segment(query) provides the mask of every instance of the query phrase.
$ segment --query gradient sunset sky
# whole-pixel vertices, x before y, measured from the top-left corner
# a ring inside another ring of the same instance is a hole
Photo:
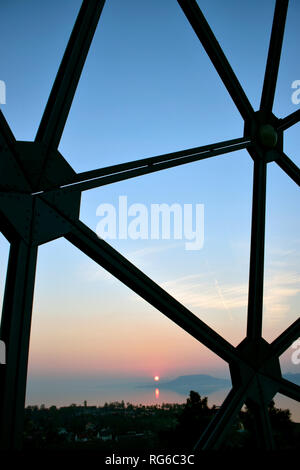
[[[107,0],[79,84],[59,149],[77,172],[243,136],[243,121],[176,0]],[[229,373],[224,362],[63,239],[40,247],[35,291],[29,363],[29,380],[38,377],[114,378],[119,377],[152,377],[157,374],[163,379],[194,373],[206,373],[222,377]],[[82,196],[81,219],[95,231],[100,218],[95,214],[100,203],[111,203],[117,207],[120,194],[128,197],[128,204],[141,203],[149,207],[155,203],[204,204],[204,247],[198,251],[186,251],[185,240],[112,240],[108,242],[232,344],[238,345],[246,335],[247,289],[249,265],[252,183],[252,160],[245,150],[88,191]],[[1,109],[18,140],[33,140],[81,2],[77,0],[44,1],[32,0],[3,0],[1,4],[1,66],[0,79],[6,81],[6,103]],[[299,316],[300,284],[299,190],[274,162],[268,165],[265,288],[263,335],[270,342]],[[259,106],[275,1],[199,0],[199,4],[255,109]],[[274,108],[275,116],[284,117],[300,107],[292,102],[292,82],[300,78],[299,55],[299,1],[290,0]],[[299,165],[299,123],[285,133],[285,153]],[[1,236],[1,301],[4,285],[9,243]],[[299,372],[299,366],[291,362],[291,348],[282,359],[283,371]]]

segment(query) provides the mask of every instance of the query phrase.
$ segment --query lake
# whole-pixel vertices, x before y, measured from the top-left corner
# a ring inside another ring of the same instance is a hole
[[[102,406],[107,402],[120,401],[129,402],[133,404],[142,404],[146,405],[168,403],[186,403],[187,396],[166,388],[161,389],[157,386],[142,388],[143,382],[137,382],[137,380],[104,382],[98,379],[88,379],[82,380],[66,378],[52,379],[30,378],[28,380],[26,399],[26,406],[31,405],[39,405],[43,404],[47,407],[54,405],[58,407],[73,404],[82,405],[86,399],[88,405]],[[278,394],[275,398],[275,403],[277,407],[290,410],[292,414],[292,419],[296,422],[300,422],[300,407],[298,403]],[[226,396],[230,392],[230,387],[207,394],[202,395],[207,396],[209,406],[216,405],[221,405]]]

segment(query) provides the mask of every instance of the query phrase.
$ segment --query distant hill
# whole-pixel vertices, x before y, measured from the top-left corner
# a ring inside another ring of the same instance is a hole
[[[157,382],[138,386],[138,388],[153,388],[166,389],[174,391],[181,394],[188,395],[191,390],[197,391],[200,395],[212,393],[219,390],[231,387],[231,381],[228,379],[222,379],[214,377],[209,375],[203,374],[196,374],[194,375],[188,375],[180,376],[173,380],[166,382]],[[286,373],[288,374],[283,374],[284,378],[300,386],[300,374]]]
[[[180,376],[175,379],[168,382],[164,382],[154,383],[148,385],[140,386],[150,388],[157,387],[160,389],[167,389],[175,391],[181,394],[187,395],[191,390],[196,391],[201,394],[207,394],[221,389],[231,387],[231,381],[226,379],[221,379],[213,377],[209,375],[201,374],[197,375],[188,375]]]

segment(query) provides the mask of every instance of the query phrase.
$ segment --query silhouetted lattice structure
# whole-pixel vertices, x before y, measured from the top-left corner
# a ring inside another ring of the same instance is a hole
[[[300,120],[300,109],[283,119],[276,118],[272,111],[288,4],[288,0],[277,0],[275,10],[260,106],[259,110],[255,112],[195,0],[177,0],[210,58],[245,122],[244,136],[236,139],[107,167],[77,174],[58,151],[58,147],[80,76],[105,0],[84,0],[59,69],[34,142],[16,141],[2,113],[0,113],[1,189],[0,198],[1,230],[10,243],[10,251],[2,315],[1,336],[7,347],[7,366],[1,366],[1,424],[0,431],[2,448],[17,448],[21,447],[30,330],[37,252],[39,245],[62,236],[223,359],[229,364],[232,380],[232,389],[218,412],[195,446],[204,449],[219,448],[236,415],[245,402],[251,403],[255,413],[260,441],[265,448],[274,447],[267,406],[277,391],[297,401],[300,396],[299,387],[281,377],[279,357],[299,336],[300,328],[299,319],[270,344],[262,338],[262,326],[266,175],[267,163],[274,161],[299,185],[300,177],[299,168],[283,153],[283,132]],[[251,244],[247,330],[247,336],[238,347],[234,347],[156,284],[80,221],[79,214],[81,191],[234,151],[247,148],[254,164]]]

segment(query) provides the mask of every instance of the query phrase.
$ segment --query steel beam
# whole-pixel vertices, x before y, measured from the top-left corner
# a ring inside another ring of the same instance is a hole
[[[206,429],[196,444],[194,450],[200,449],[203,450],[218,450],[222,445],[235,420],[238,413],[241,409],[245,400],[247,387],[241,387],[239,388],[233,388],[227,396],[215,417],[211,421]]]
[[[269,410],[267,405],[263,403],[260,404],[262,405],[258,406],[256,418],[258,426],[257,427],[258,444],[258,448],[261,447],[262,449],[270,451],[275,449],[275,445],[272,427],[269,414]]]
[[[167,162],[173,163],[171,162],[178,160],[178,164],[189,163],[184,160],[182,161],[183,157],[191,157],[195,156],[197,159],[208,158],[209,156],[213,156],[209,152],[214,152],[220,150],[226,152],[227,149],[233,151],[237,149],[244,148],[251,144],[251,139],[243,137],[241,138],[233,139],[184,150],[174,152],[152,157],[145,158],[98,169],[79,173],[75,175],[69,183],[83,182],[89,180],[130,170],[149,166]],[[205,155],[208,153],[208,157]]]
[[[285,352],[298,337],[300,337],[300,320],[299,318],[294,322],[278,337],[271,343],[272,355],[273,356],[278,357]]]
[[[215,68],[244,120],[248,120],[252,118],[254,114],[254,111],[245,93],[238,80],[225,55],[205,18],[196,1],[197,0],[177,0],[188,20],[202,44]]]
[[[278,158],[275,160],[278,165],[298,186],[300,186],[300,170],[298,166],[284,153],[283,152],[280,154],[278,154]]]
[[[30,192],[31,190],[31,186],[26,173],[26,169],[20,160],[16,148],[16,141],[14,136],[1,110],[0,111],[0,184],[0,188],[8,187],[6,189],[20,190]]]
[[[59,148],[58,147],[80,77],[98,22],[105,2],[105,0],[83,0],[83,2],[73,29],[59,69],[37,132],[35,140],[55,149]]]
[[[263,87],[260,106],[260,110],[266,112],[267,114],[272,112],[278,74],[282,46],[289,0],[277,0],[275,8],[270,42]]]
[[[239,357],[234,347],[213,330],[149,278],[102,239],[98,238],[96,234],[81,222],[71,222],[75,228],[64,237],[76,247],[126,285],[144,299],[220,357],[227,362],[239,362]]]
[[[5,146],[8,147],[11,152],[12,152],[15,144],[15,139],[13,134],[1,110],[0,111],[0,143],[1,147]]]
[[[28,246],[23,240],[17,239],[11,243],[2,314],[0,333],[0,338],[6,344],[7,356],[7,365],[1,368],[0,409],[0,445],[2,449],[20,449],[22,445],[23,434],[23,426],[26,386],[30,331],[37,255],[37,247]]]
[[[271,425],[268,407],[268,403],[265,402],[265,399],[263,385],[257,377],[257,388],[258,396],[259,400],[255,403],[251,402],[251,410],[253,413],[256,426],[256,430],[257,446],[265,450],[274,450],[275,446],[272,428]]]
[[[248,299],[247,337],[251,340],[261,338],[262,328],[263,294],[264,270],[264,252],[265,230],[265,216],[266,194],[266,171],[267,163],[257,157],[254,161],[253,186],[252,211],[251,245],[250,260],[249,286]]]
[[[290,398],[299,402],[300,402],[300,386],[287,380],[283,378],[280,381],[279,393],[280,393]]]
[[[140,176],[175,167],[181,165],[202,160],[219,155],[221,155],[243,149],[251,144],[249,139],[236,139],[242,141],[234,145],[224,146],[220,146],[215,148],[211,148],[211,150],[201,151],[194,154],[181,157],[179,156],[180,152],[176,152],[177,155],[170,159],[170,153],[166,159],[159,156],[160,160],[154,161],[158,157],[146,158],[143,163],[141,159],[137,164],[137,168],[134,168],[134,162],[130,162],[89,172],[86,172],[89,174],[82,177],[88,180],[64,186],[59,189],[60,192],[84,191],[100,187],[109,184],[122,181]],[[107,174],[107,176],[100,176],[90,179],[92,175],[98,174]],[[57,190],[50,190],[48,193],[57,192]],[[79,173],[74,179],[81,176]],[[133,169],[124,170],[125,167]],[[112,170],[114,168],[113,173],[109,174]],[[188,151],[183,151],[182,153],[186,153]]]
[[[260,403],[255,403],[251,402],[247,403],[248,408],[251,413],[254,423],[255,434],[254,438],[255,438],[257,444],[257,448],[263,450],[267,451],[274,450],[275,446],[272,428],[271,426],[269,412],[267,404],[262,402]]]
[[[284,131],[300,121],[300,109],[297,110],[284,118],[279,120],[279,124],[278,129],[280,131]]]

